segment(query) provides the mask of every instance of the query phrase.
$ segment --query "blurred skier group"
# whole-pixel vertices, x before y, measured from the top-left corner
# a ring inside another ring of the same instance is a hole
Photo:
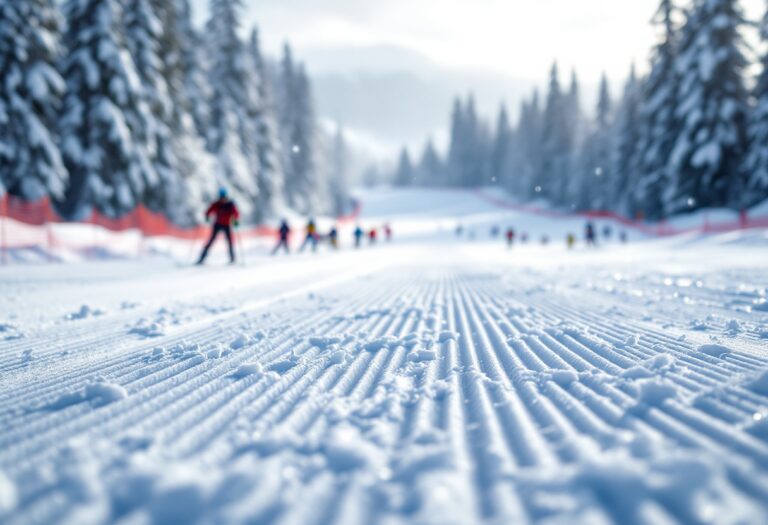
[[[235,263],[235,243],[239,241],[239,236],[231,230],[238,226],[239,212],[234,202],[229,199],[226,189],[221,189],[217,200],[206,210],[206,220],[213,220],[212,233],[200,256],[197,265],[203,265],[209,251],[219,234],[223,233],[228,242],[230,262]],[[309,219],[302,234],[304,238],[298,249],[299,254],[308,249],[315,253],[321,243],[326,242],[332,250],[340,249],[339,229],[335,224],[326,233],[321,233],[314,219]],[[393,233],[391,225],[387,223],[378,228],[372,227],[366,230],[358,224],[353,231],[353,241],[355,250],[361,248],[366,241],[370,245],[375,245],[381,236],[388,242],[392,241]],[[271,253],[275,256],[282,251],[287,254],[291,253],[291,238],[293,231],[287,220],[283,220],[278,230],[278,241]],[[584,232],[584,242],[587,247],[594,247],[598,245],[598,235],[595,225],[587,221]],[[518,234],[513,227],[508,227],[504,233],[508,248],[512,248],[518,240]],[[611,225],[605,224],[602,229],[602,238],[600,242],[610,242],[613,238],[614,232]],[[564,239],[569,250],[574,248],[578,242],[575,234],[569,232]],[[496,239],[502,236],[501,226],[493,225],[490,231],[491,238]],[[529,243],[530,237],[526,231],[519,234],[519,242],[524,245]],[[618,240],[623,244],[629,242],[626,231],[619,231]],[[464,237],[465,232],[463,225],[459,224],[455,232],[458,238]],[[542,246],[550,245],[550,237],[545,234],[539,239]],[[469,240],[475,240],[477,234],[473,228],[466,233]]]
[[[305,227],[303,241],[298,250],[299,254],[309,248],[315,253],[320,244],[325,241],[331,249],[336,250],[340,249],[339,228],[334,225],[324,235],[320,232],[314,219],[310,219]],[[354,247],[357,249],[361,248],[366,239],[370,245],[375,245],[380,235],[380,230],[375,227],[365,230],[358,224],[353,231]],[[278,254],[281,250],[288,254],[290,253],[290,240],[292,229],[286,220],[283,220],[278,231],[278,242],[272,252],[272,256]],[[393,232],[391,226],[387,223],[382,226],[381,233],[388,242],[392,240]]]
[[[239,226],[239,212],[235,204],[229,197],[226,189],[219,189],[219,198],[207,210],[205,216],[207,221],[213,221],[211,235],[204,248],[196,264],[203,265],[209,251],[219,234],[224,234],[228,244],[230,264],[234,264],[236,260],[236,254],[235,245],[240,243],[239,235],[233,229]],[[303,241],[298,250],[299,254],[309,248],[312,252],[316,252],[320,243],[326,241],[332,250],[340,249],[339,230],[334,224],[325,234],[321,233],[314,219],[310,219],[307,223],[303,235]],[[272,251],[272,255],[277,255],[281,250],[287,254],[291,253],[291,243],[292,229],[287,220],[283,220],[278,230],[278,242]],[[362,246],[366,239],[370,245],[375,245],[380,235],[380,230],[375,227],[365,230],[358,224],[353,233],[354,245],[357,250]],[[381,226],[381,235],[388,241],[392,240],[393,232],[391,227],[388,223]]]
[[[504,233],[504,237],[508,248],[513,248],[518,241],[523,245],[528,244],[531,240],[530,235],[526,232],[519,233],[512,227],[508,227]],[[591,222],[587,222],[585,226],[584,235],[584,242],[586,246],[592,247],[596,247],[600,241],[595,225]],[[612,226],[605,224],[602,229],[602,241],[609,244],[613,239],[614,231]],[[570,231],[565,238],[566,245],[569,250],[574,249],[578,241],[577,236]],[[497,239],[503,234],[500,226],[494,225],[490,231],[490,238]],[[620,243],[625,244],[629,241],[627,232],[622,230],[618,234],[618,239]],[[459,224],[456,228],[455,233],[457,238],[462,238],[465,234],[465,229],[463,225]],[[551,240],[548,234],[543,234],[539,241],[542,246],[546,246],[550,244]],[[476,240],[476,233],[474,229],[470,229],[466,233],[468,240]]]

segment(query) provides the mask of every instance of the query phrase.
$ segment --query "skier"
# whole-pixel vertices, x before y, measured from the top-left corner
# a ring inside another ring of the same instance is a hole
[[[621,231],[620,236],[620,241],[622,244],[626,244],[628,241],[628,236],[626,231]]]
[[[232,226],[238,227],[239,223],[239,212],[234,202],[228,198],[228,191],[224,188],[219,189],[219,199],[213,203],[206,211],[206,221],[209,221],[214,215],[214,221],[211,236],[199,258],[197,265],[203,265],[210,249],[218,235],[223,232],[225,235],[228,243],[230,260],[231,265],[235,263],[235,253],[232,235]]]
[[[590,222],[587,222],[585,229],[585,238],[587,246],[596,246],[596,237],[594,225]]]
[[[378,233],[376,228],[372,228],[369,232],[368,237],[369,235],[369,243],[372,245],[376,244]]]
[[[289,225],[286,220],[283,220],[278,231],[279,233],[279,241],[271,254],[275,256],[282,247],[287,255],[290,253],[289,242],[288,244],[291,229]]]
[[[549,239],[548,235],[543,235],[541,239],[541,242],[542,246],[547,246],[549,243]]]
[[[306,235],[305,239],[300,248],[299,253],[303,252],[307,246],[307,245],[311,244],[313,253],[317,251],[318,241],[319,241],[317,227],[315,221],[312,219],[310,219],[307,224],[306,229]]]
[[[490,232],[491,237],[495,239],[499,237],[500,233],[500,229],[498,225],[493,225]]]
[[[521,240],[522,244],[527,244],[529,238],[528,234],[524,232],[521,236]]]
[[[358,249],[361,247],[362,240],[365,234],[362,228],[358,225],[354,230],[355,248]]]
[[[457,238],[458,238],[462,237],[464,230],[463,226],[460,224],[458,224],[455,230],[455,234]]]
[[[393,234],[393,231],[390,224],[386,223],[384,226],[384,231],[387,243],[392,241]]]
[[[338,231],[336,227],[334,226],[330,231],[328,235],[328,238],[331,246],[334,250],[338,250],[339,246],[338,241]]]
[[[603,236],[606,240],[610,240],[612,236],[612,229],[610,225],[605,225],[603,228]]]
[[[514,244],[515,238],[515,230],[512,228],[508,228],[507,232],[506,233],[507,244],[508,248],[512,248]]]
[[[570,251],[571,250],[573,249],[575,245],[576,239],[575,235],[572,233],[568,233],[566,239],[567,247]]]

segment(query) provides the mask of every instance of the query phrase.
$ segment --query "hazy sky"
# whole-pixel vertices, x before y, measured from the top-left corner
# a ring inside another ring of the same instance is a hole
[[[658,0],[244,0],[246,22],[259,24],[266,49],[276,53],[285,39],[289,40],[299,52],[327,47],[354,47],[376,45],[398,46],[422,54],[444,66],[493,70],[526,78],[543,78],[549,65],[556,57],[565,70],[575,66],[584,80],[594,81],[604,69],[613,78],[623,78],[632,59],[643,69],[655,37],[649,22],[658,4]],[[741,0],[751,17],[761,16],[765,0]],[[203,17],[209,0],[192,0],[198,10],[198,16]]]
[[[641,73],[647,71],[649,54],[658,37],[650,22],[658,7],[659,0],[243,0],[244,31],[254,24],[259,27],[263,46],[274,58],[280,55],[284,41],[290,42],[313,76],[316,98],[321,115],[327,120],[341,123],[359,146],[381,157],[392,156],[403,143],[418,149],[429,135],[442,147],[446,146],[450,110],[454,96],[474,92],[479,112],[489,119],[494,119],[500,103],[505,102],[514,119],[519,101],[537,86],[545,87],[552,62],[557,59],[563,83],[575,67],[581,82],[585,111],[593,109],[600,77],[604,71],[611,81],[613,94],[619,93],[633,61]],[[766,0],[740,0],[750,19],[757,20],[764,14]],[[208,0],[192,0],[200,25],[207,17]],[[687,6],[693,0],[678,0],[678,6]]]

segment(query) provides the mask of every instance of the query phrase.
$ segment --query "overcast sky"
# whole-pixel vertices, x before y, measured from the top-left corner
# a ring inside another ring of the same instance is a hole
[[[632,59],[643,69],[655,37],[649,22],[658,4],[658,0],[244,0],[246,22],[259,25],[266,50],[277,53],[285,39],[289,40],[299,52],[328,47],[395,46],[419,53],[444,66],[451,68],[481,68],[534,79],[545,77],[549,64],[556,58],[565,70],[575,67],[584,80],[594,81],[604,69],[613,79],[623,78]],[[765,4],[763,0],[741,0],[750,16],[759,17]],[[204,17],[208,0],[192,0],[200,18]]]

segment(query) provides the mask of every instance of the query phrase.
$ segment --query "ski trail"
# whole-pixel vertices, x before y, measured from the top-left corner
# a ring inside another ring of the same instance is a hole
[[[204,522],[263,523],[529,523],[534,522],[705,523],[699,501],[705,493],[714,513],[744,509],[739,523],[763,523],[768,517],[768,440],[758,424],[768,401],[755,379],[768,369],[768,358],[749,337],[714,341],[710,348],[662,328],[665,320],[645,320],[628,305],[622,315],[615,314],[621,299],[594,289],[584,301],[567,285],[549,286],[547,273],[519,275],[452,263],[396,267],[382,266],[290,288],[270,298],[247,298],[255,289],[243,288],[241,307],[182,319],[175,329],[153,339],[127,338],[125,328],[150,310],[139,308],[112,318],[96,318],[68,333],[56,325],[25,340],[41,358],[22,366],[7,352],[0,353],[0,367],[9,377],[0,390],[0,470],[18,487],[17,507],[1,521],[11,524],[74,522],[87,511],[99,522],[156,522],[176,504],[197,510]],[[113,385],[125,394],[101,401],[84,395],[93,384]],[[716,292],[708,288],[695,291],[701,301]],[[178,302],[169,312],[183,312],[184,304]]]

